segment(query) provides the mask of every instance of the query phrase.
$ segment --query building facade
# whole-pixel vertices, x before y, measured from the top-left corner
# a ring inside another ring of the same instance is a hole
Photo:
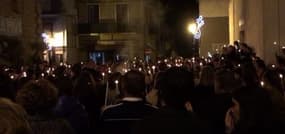
[[[202,45],[203,51],[209,51],[212,49],[209,45],[223,42],[219,44],[226,43],[232,43],[237,40],[247,43],[254,48],[257,55],[262,58],[268,63],[275,63],[276,61],[275,55],[281,54],[281,49],[285,47],[285,9],[283,8],[285,5],[285,0],[200,0],[200,14],[207,16],[213,15],[217,17],[223,17],[223,16],[228,18],[228,22],[220,22],[216,25],[221,25],[228,26],[228,31],[225,32],[229,35],[223,36],[229,39],[222,39],[225,41],[211,41],[205,44],[202,38]],[[211,38],[206,31],[203,30],[204,38]],[[219,31],[210,34],[215,37],[220,36]],[[207,20],[205,28],[208,24]],[[223,31],[223,29],[218,28]]]
[[[79,0],[77,5],[78,13],[78,30],[77,28],[80,49],[81,49],[82,59],[92,59],[98,63],[104,63],[108,61],[114,60],[118,60],[124,57],[133,57],[137,56],[142,57],[149,56],[154,54],[156,48],[155,43],[156,45],[155,37],[155,33],[152,34],[152,30],[150,26],[154,26],[153,21],[154,16],[151,16],[151,10],[153,9],[150,5],[151,0]]]
[[[47,47],[46,51],[44,51],[44,59],[50,63],[53,64],[57,64],[61,62],[69,62],[76,61],[77,47],[76,29],[76,9],[75,0],[41,0],[41,6],[42,8],[41,15],[43,30],[42,36]]]
[[[257,55],[265,59],[266,62],[271,63],[276,63],[275,55],[281,54],[281,50],[285,45],[285,9],[283,8],[285,5],[285,0],[229,0],[230,26],[231,31],[230,32],[231,41],[236,40],[240,40],[245,42],[254,47]]]
[[[13,65],[28,64],[36,61],[41,59],[40,55],[43,46],[40,34],[41,32],[40,9],[39,4],[37,0],[1,0],[0,3],[0,60],[1,64]]]

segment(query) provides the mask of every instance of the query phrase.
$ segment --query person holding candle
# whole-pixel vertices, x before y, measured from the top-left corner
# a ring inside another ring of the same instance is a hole
[[[129,134],[131,130],[131,126],[135,124],[137,121],[141,120],[145,117],[152,114],[157,109],[145,102],[144,97],[145,99],[145,78],[144,74],[138,71],[132,70],[131,70],[123,76],[120,82],[121,87],[120,91],[123,97],[120,103],[119,104],[110,106],[105,108],[103,112],[101,117],[103,126],[102,127],[102,133],[109,134],[120,133]]]

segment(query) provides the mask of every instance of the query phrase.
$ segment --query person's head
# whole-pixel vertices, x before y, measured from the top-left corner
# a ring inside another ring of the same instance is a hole
[[[214,68],[210,66],[206,66],[202,68],[200,76],[200,82],[199,84],[203,86],[211,87],[214,86]]]
[[[72,96],[73,94],[73,86],[72,81],[69,77],[63,76],[65,77],[55,79],[54,81],[54,85],[55,85],[59,92],[59,96],[65,95],[66,96]]]
[[[117,72],[114,72],[116,73],[111,74],[108,80],[109,84],[109,88],[112,90],[116,89],[116,84],[115,82],[117,79],[118,83],[120,81],[122,76],[121,73]]]
[[[249,89],[245,89],[237,90],[233,93],[233,102],[234,104],[232,108],[232,114],[233,118],[236,122],[235,131],[242,132],[250,131],[248,130],[253,128],[258,129],[269,123],[269,125],[271,120],[272,114],[272,105],[271,101],[270,96],[266,90],[257,88],[251,89],[253,88]]]
[[[215,93],[219,94],[220,93],[230,93],[239,88],[240,88],[241,84],[239,80],[235,78],[235,75],[233,71],[225,69],[222,69],[217,71],[216,70],[214,83],[215,89]]]
[[[274,70],[267,70],[264,74],[262,78],[261,78],[264,83],[264,88],[268,90],[269,90],[273,91],[272,90],[276,91],[282,95],[283,97],[284,93],[282,85],[283,79],[283,77],[281,80],[280,75],[279,73],[278,75],[278,72]]]
[[[168,69],[163,75],[162,81],[161,82],[161,86],[159,87],[160,95],[162,99],[166,106],[172,107],[178,109],[185,109],[185,107],[186,103],[190,102],[191,96],[191,92],[194,88],[194,83],[193,74],[185,69],[184,68],[175,67]]]
[[[56,105],[58,97],[58,91],[53,84],[46,80],[37,80],[35,81],[31,81],[26,84],[17,94],[16,98],[16,102],[25,108],[28,113],[32,115],[35,114],[42,114],[50,112],[55,105]]]
[[[32,134],[31,128],[30,127],[26,118],[26,113],[24,109],[18,105],[7,99],[1,98],[0,99],[0,133],[3,134]]]
[[[82,71],[79,76],[77,80],[76,80],[73,88],[73,92],[75,96],[87,96],[93,93],[94,93],[96,85],[96,83],[94,79],[94,78],[90,72],[86,71]]]
[[[241,78],[245,85],[249,87],[257,87],[259,85],[258,76],[256,72],[256,70],[253,63],[251,62],[246,62],[242,64],[241,67]]]
[[[121,85],[121,90],[124,97],[142,97],[142,99],[145,95],[145,90],[146,86],[145,81],[145,75],[138,71],[132,70],[126,73],[126,74],[122,76]]]

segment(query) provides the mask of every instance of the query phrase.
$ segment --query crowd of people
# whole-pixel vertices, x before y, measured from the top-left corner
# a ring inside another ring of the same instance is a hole
[[[101,134],[160,134],[169,133],[190,134],[194,133],[201,134],[245,134],[260,133],[277,134],[285,133],[285,102],[284,94],[285,58],[276,55],[277,64],[267,64],[260,58],[256,56],[253,49],[244,43],[235,42],[234,45],[225,46],[215,53],[208,53],[208,57],[198,57],[186,58],[178,57],[158,58],[156,62],[151,61],[147,62],[137,57],[107,65],[97,65],[91,61],[70,65],[63,63],[59,65],[49,65],[45,62],[26,67],[8,67],[4,65],[0,67],[0,134]]]

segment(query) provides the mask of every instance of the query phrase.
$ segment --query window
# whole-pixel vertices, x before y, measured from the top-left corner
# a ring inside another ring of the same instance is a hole
[[[116,13],[117,13],[116,15],[117,23],[123,24],[127,24],[128,22],[128,5],[126,4],[119,4],[117,5],[116,6]]]
[[[128,22],[129,24],[128,13],[128,5],[126,4],[120,4],[116,5],[116,17],[118,29],[119,32],[125,32],[127,30]]]
[[[89,5],[88,8],[88,20],[89,24],[98,24],[99,22],[99,6],[97,5]]]

